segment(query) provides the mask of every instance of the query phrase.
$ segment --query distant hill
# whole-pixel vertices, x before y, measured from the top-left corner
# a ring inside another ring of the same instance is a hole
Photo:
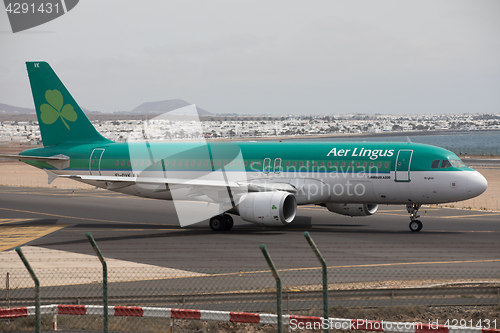
[[[143,113],[154,114],[158,114],[167,112],[171,111],[191,105],[192,104],[180,99],[175,99],[171,100],[167,100],[152,102],[147,102],[140,105],[128,113],[140,114]],[[197,107],[198,114],[201,116],[211,114],[211,113],[201,108]]]
[[[6,104],[0,103],[0,114],[35,114],[35,109],[33,108],[26,108],[14,106]],[[83,111],[87,114],[95,114],[95,113],[99,114],[102,112],[96,111],[90,111],[84,108],[83,107]]]
[[[0,103],[0,114],[35,114],[35,109],[33,108],[26,108],[14,106],[6,104]]]
[[[131,114],[159,114],[171,111],[191,105],[191,104],[183,100],[179,99],[174,99],[172,100],[168,100],[153,102],[147,102],[140,105],[131,111],[116,112],[114,113]],[[14,106],[6,104],[0,103],[0,114],[35,114],[35,108],[26,108]],[[201,116],[206,115],[210,115],[211,113],[201,108],[197,107],[198,114]],[[88,109],[82,108],[86,114],[99,114],[102,112],[96,111],[89,111]],[[174,112],[174,114],[182,114],[182,110],[181,113]]]

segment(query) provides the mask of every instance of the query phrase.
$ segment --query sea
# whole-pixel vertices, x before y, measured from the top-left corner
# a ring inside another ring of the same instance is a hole
[[[392,132],[390,136],[383,133],[376,134],[345,136],[341,137],[317,138],[305,139],[306,140],[320,141],[367,142],[408,142],[409,139],[412,142],[432,145],[440,147],[451,151],[458,155],[475,155],[500,156],[500,131],[468,131],[464,132],[432,132],[419,134],[413,133],[407,135],[396,135]],[[303,139],[299,139],[300,141],[305,141]]]

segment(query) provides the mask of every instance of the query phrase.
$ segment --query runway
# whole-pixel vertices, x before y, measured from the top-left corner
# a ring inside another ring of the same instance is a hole
[[[421,209],[423,231],[414,234],[408,230],[409,219],[404,206],[382,206],[374,216],[352,218],[328,212],[324,207],[299,207],[297,220],[287,227],[265,228],[235,218],[235,226],[230,232],[212,233],[207,221],[184,228],[179,227],[173,203],[128,196],[102,190],[70,190],[54,189],[0,187],[0,274],[11,273],[11,283],[21,289],[12,290],[10,296],[18,307],[30,303],[26,295],[32,282],[16,254],[8,250],[22,245],[40,279],[45,302],[94,304],[100,293],[101,267],[85,235],[91,231],[110,267],[109,290],[114,305],[165,305],[185,308],[240,311],[262,311],[273,308],[272,304],[255,296],[237,302],[213,300],[200,301],[192,296],[201,293],[250,293],[274,290],[275,282],[259,248],[259,244],[266,244],[282,279],[284,288],[291,292],[307,292],[320,289],[321,274],[320,265],[303,236],[303,231],[309,231],[327,262],[330,288],[342,290],[374,288],[402,288],[450,283],[496,282],[500,273],[499,213],[426,207]],[[321,308],[321,299],[286,296],[291,298],[290,308]],[[359,299],[350,305],[374,306],[376,301]],[[3,300],[0,306],[9,307]]]
[[[278,268],[291,269],[317,267],[318,263],[302,235],[303,231],[309,231],[330,266],[391,265],[420,265],[424,262],[439,267],[446,265],[471,270],[482,268],[490,268],[500,261],[499,224],[500,213],[494,212],[431,208],[422,208],[420,212],[424,228],[420,233],[411,233],[408,228],[409,219],[403,206],[381,206],[377,215],[366,217],[347,217],[332,213],[321,207],[308,206],[299,208],[297,220],[289,226],[277,228],[264,228],[244,221],[235,216],[235,226],[230,232],[212,233],[206,221],[184,228],[179,227],[172,202],[138,198],[101,190],[72,190],[28,188],[0,187],[0,224],[2,228],[2,250],[25,244],[33,246],[85,254],[94,254],[84,234],[91,231],[105,256],[112,258],[172,268],[196,270],[217,268],[233,271],[267,268],[258,246],[265,243]],[[7,226],[16,231],[14,238],[6,234]]]

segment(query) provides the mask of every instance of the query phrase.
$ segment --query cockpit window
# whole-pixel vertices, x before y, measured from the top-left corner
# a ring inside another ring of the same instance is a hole
[[[439,168],[440,160],[434,160],[431,165],[431,169],[435,169]]]
[[[468,166],[461,160],[459,159],[450,159],[450,161],[453,167],[464,168]]]
[[[441,163],[441,168],[447,168],[452,167],[452,165],[449,160],[445,159],[447,160],[442,160]]]

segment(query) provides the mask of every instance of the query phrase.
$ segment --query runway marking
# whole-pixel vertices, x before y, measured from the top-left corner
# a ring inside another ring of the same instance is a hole
[[[428,265],[447,264],[470,263],[479,263],[496,262],[500,262],[500,259],[493,259],[489,260],[481,260],[459,261],[452,261],[430,262],[397,263],[377,264],[348,265],[332,266],[328,266],[327,269],[342,268],[374,267],[394,266],[413,265]],[[240,272],[227,273],[223,273],[207,274],[203,277],[231,276],[249,274],[256,274],[269,273],[269,270],[264,270],[262,271]],[[312,267],[310,268],[302,268],[282,269],[278,269],[278,272],[307,271],[305,270],[319,270],[323,267]],[[181,277],[175,277],[155,278],[154,280],[163,279],[167,280],[170,279],[175,279],[192,278],[192,276],[185,276]],[[152,280],[154,279],[147,279]]]
[[[490,213],[486,214],[477,214],[465,215],[449,216],[439,217],[442,218],[460,218],[477,217],[492,216],[496,216],[500,215],[500,213]]]
[[[383,267],[392,266],[415,265],[428,265],[449,264],[476,263],[500,262],[500,259],[492,259],[488,260],[478,260],[456,261],[450,261],[428,262],[422,262],[400,263],[372,264],[350,265],[328,266],[327,269],[342,268],[348,268],[371,267]],[[302,271],[311,270],[318,270],[323,268],[321,267],[313,267],[309,268],[302,268],[282,269],[278,269],[279,272]],[[269,270],[264,271],[242,272],[241,274],[248,274],[265,273],[269,272]],[[239,272],[234,272],[236,273],[216,274],[217,276],[224,275],[233,275],[240,274]]]
[[[32,219],[15,218],[11,219],[0,219],[0,225],[9,224],[9,223],[13,223],[24,222],[30,221],[34,220]]]
[[[63,196],[68,197],[66,196],[85,197],[92,197],[101,198],[99,197],[108,198],[118,198],[139,199],[145,199],[145,198],[134,196],[116,195],[112,195],[116,193],[115,192],[111,193],[108,194],[110,195],[101,195],[83,194],[79,194],[57,193],[37,192],[17,191],[1,191],[0,193],[26,194],[33,194],[49,196]]]
[[[438,218],[442,219],[455,218],[459,218],[478,217],[484,217],[495,216],[500,215],[500,213],[486,213],[482,214],[477,214],[465,215],[445,216],[432,216],[426,215],[427,218]],[[385,213],[385,211],[381,211],[383,212],[377,212],[377,214],[382,215],[401,216],[407,215],[408,214],[402,212],[402,214]]]
[[[6,226],[2,225],[0,228],[0,252],[16,247],[31,241],[42,237],[66,227],[67,225],[34,226]]]
[[[498,232],[500,231],[451,231],[454,233],[493,233]],[[435,232],[451,232],[448,230],[432,230]]]
[[[88,221],[109,222],[128,224],[148,224],[150,223],[129,222],[124,221],[106,220],[100,219],[86,218],[69,216],[61,215],[46,213],[29,211],[25,210],[21,210],[6,208],[0,207],[0,210],[4,210],[11,211],[26,213],[33,214],[37,214],[41,215],[57,217]],[[171,224],[165,224],[163,225],[170,226],[175,226],[177,225]]]
[[[112,231],[116,232],[125,231],[184,231],[188,229],[174,229],[168,228],[164,229],[160,228],[152,228],[150,229],[107,229],[105,230],[110,232]],[[75,232],[75,230],[65,230],[61,232]]]

